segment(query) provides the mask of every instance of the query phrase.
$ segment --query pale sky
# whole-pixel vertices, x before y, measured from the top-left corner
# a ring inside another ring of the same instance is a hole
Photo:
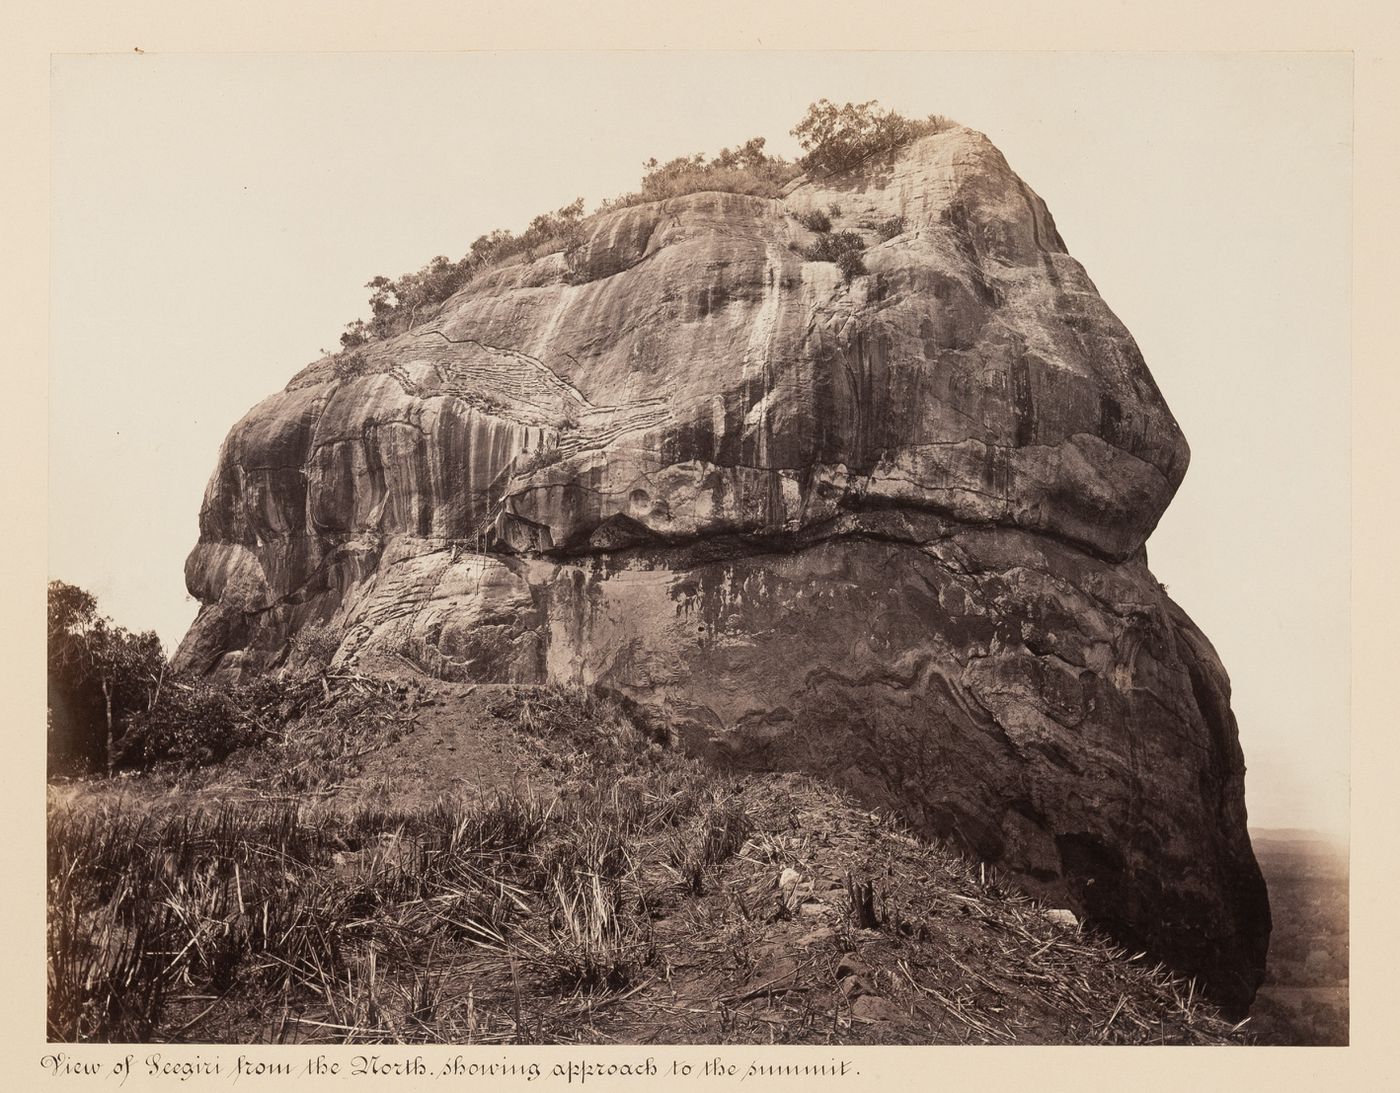
[[[986,133],[1049,206],[1068,247],[1133,334],[1193,450],[1188,476],[1148,547],[1153,571],[1213,641],[1231,676],[1246,761],[1251,824],[1347,829],[1351,63],[1345,54],[629,54],[74,56],[54,58],[49,574],[90,589],[119,624],[156,629],[172,650],[197,609],[183,588],[183,560],[196,539],[198,506],[221,439],[249,407],[281,386],[365,310],[365,280],[415,269],[437,253],[459,257],[475,237],[498,226],[520,231],[533,216],[583,195],[588,206],[638,185],[641,162],[768,137],[770,151],[797,154],[788,131],[814,99],[879,100],[908,114],[942,113]]]

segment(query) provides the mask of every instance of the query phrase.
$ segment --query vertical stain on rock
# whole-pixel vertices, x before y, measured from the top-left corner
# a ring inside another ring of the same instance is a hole
[[[1018,354],[1010,360],[1012,406],[1015,422],[1013,438],[1016,447],[1025,447],[1033,443],[1035,438],[1035,410],[1032,397],[1030,368],[1024,355]]]

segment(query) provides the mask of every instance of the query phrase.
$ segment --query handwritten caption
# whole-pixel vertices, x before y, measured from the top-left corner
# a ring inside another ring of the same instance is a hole
[[[54,1051],[40,1057],[41,1070],[51,1076],[123,1083],[131,1077],[176,1083],[212,1079],[244,1080],[306,1078],[337,1079],[380,1079],[514,1080],[582,1086],[591,1081],[678,1079],[743,1081],[776,1078],[843,1078],[860,1074],[851,1060],[834,1058],[821,1062],[780,1063],[716,1056],[700,1061],[650,1055],[630,1061],[595,1061],[584,1058],[546,1060],[451,1054],[444,1057],[422,1053],[364,1053],[347,1056],[313,1053],[301,1058],[259,1056],[255,1053],[205,1053],[173,1055],[157,1051],[119,1054],[112,1058]]]

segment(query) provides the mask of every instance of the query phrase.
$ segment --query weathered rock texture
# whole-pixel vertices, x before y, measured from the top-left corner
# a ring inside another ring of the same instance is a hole
[[[1246,835],[1242,762],[1225,674],[1212,647],[1148,572],[1143,545],[1187,469],[1188,450],[1132,339],[1064,248],[1047,210],[981,134],[955,128],[842,178],[795,183],[784,201],[706,192],[595,216],[582,247],[483,274],[410,332],[366,349],[364,374],[338,377],[335,359],[315,362],[233,428],[207,493],[186,582],[205,605],[177,655],[190,668],[236,677],[281,664],[303,626],[326,624],[342,664],[406,660],[445,677],[490,681],[579,681],[613,688],[684,731],[693,746],[751,765],[797,767],[826,775],[1010,872],[1023,884],[1199,977],[1229,1006],[1247,1005],[1261,977],[1269,927],[1266,893]],[[865,234],[867,274],[845,283],[834,265],[802,258],[813,238],[793,214],[837,202],[836,228]],[[878,226],[898,216],[900,233],[882,243]]]

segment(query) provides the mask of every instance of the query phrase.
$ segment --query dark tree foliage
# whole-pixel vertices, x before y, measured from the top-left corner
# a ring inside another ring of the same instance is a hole
[[[99,614],[96,599],[83,589],[55,580],[48,587],[48,750],[50,773],[88,773],[147,767],[158,761],[197,762],[220,758],[235,749],[263,738],[273,730],[273,708],[281,697],[281,684],[268,678],[249,686],[222,689],[198,680],[181,678],[171,670],[155,632],[132,633]]]
[[[919,137],[949,128],[952,123],[935,114],[923,119],[909,119],[892,110],[883,110],[875,99],[861,104],[847,103],[839,107],[825,98],[809,106],[805,116],[791,132],[798,140],[805,153],[800,162],[805,171],[826,175],[850,169],[878,154],[889,152]]]
[[[882,241],[887,241],[903,233],[906,225],[905,216],[897,215],[882,222],[876,228]]]
[[[47,693],[48,715],[48,751],[51,767],[91,766],[101,759],[96,749],[101,737],[92,728],[101,724],[103,706],[101,693],[92,672],[85,635],[96,620],[96,600],[91,594],[75,586],[56,581],[49,584],[47,626],[48,666]]]
[[[847,283],[867,271],[862,256],[866,244],[860,234],[848,231],[835,232],[819,233],[814,245],[804,250],[802,255],[809,260],[836,263]]]
[[[237,749],[259,743],[275,734],[285,690],[281,682],[268,676],[247,684],[225,689],[200,680],[172,679],[160,701],[147,709],[138,709],[128,718],[117,759],[119,766],[144,769],[161,762],[196,764],[219,761]]]
[[[48,586],[48,719],[50,764],[57,769],[114,769],[121,749],[121,737],[131,717],[139,711],[150,711],[159,699],[166,675],[166,662],[159,639],[154,632],[132,633],[98,614],[95,596],[77,587],[56,580]]]

